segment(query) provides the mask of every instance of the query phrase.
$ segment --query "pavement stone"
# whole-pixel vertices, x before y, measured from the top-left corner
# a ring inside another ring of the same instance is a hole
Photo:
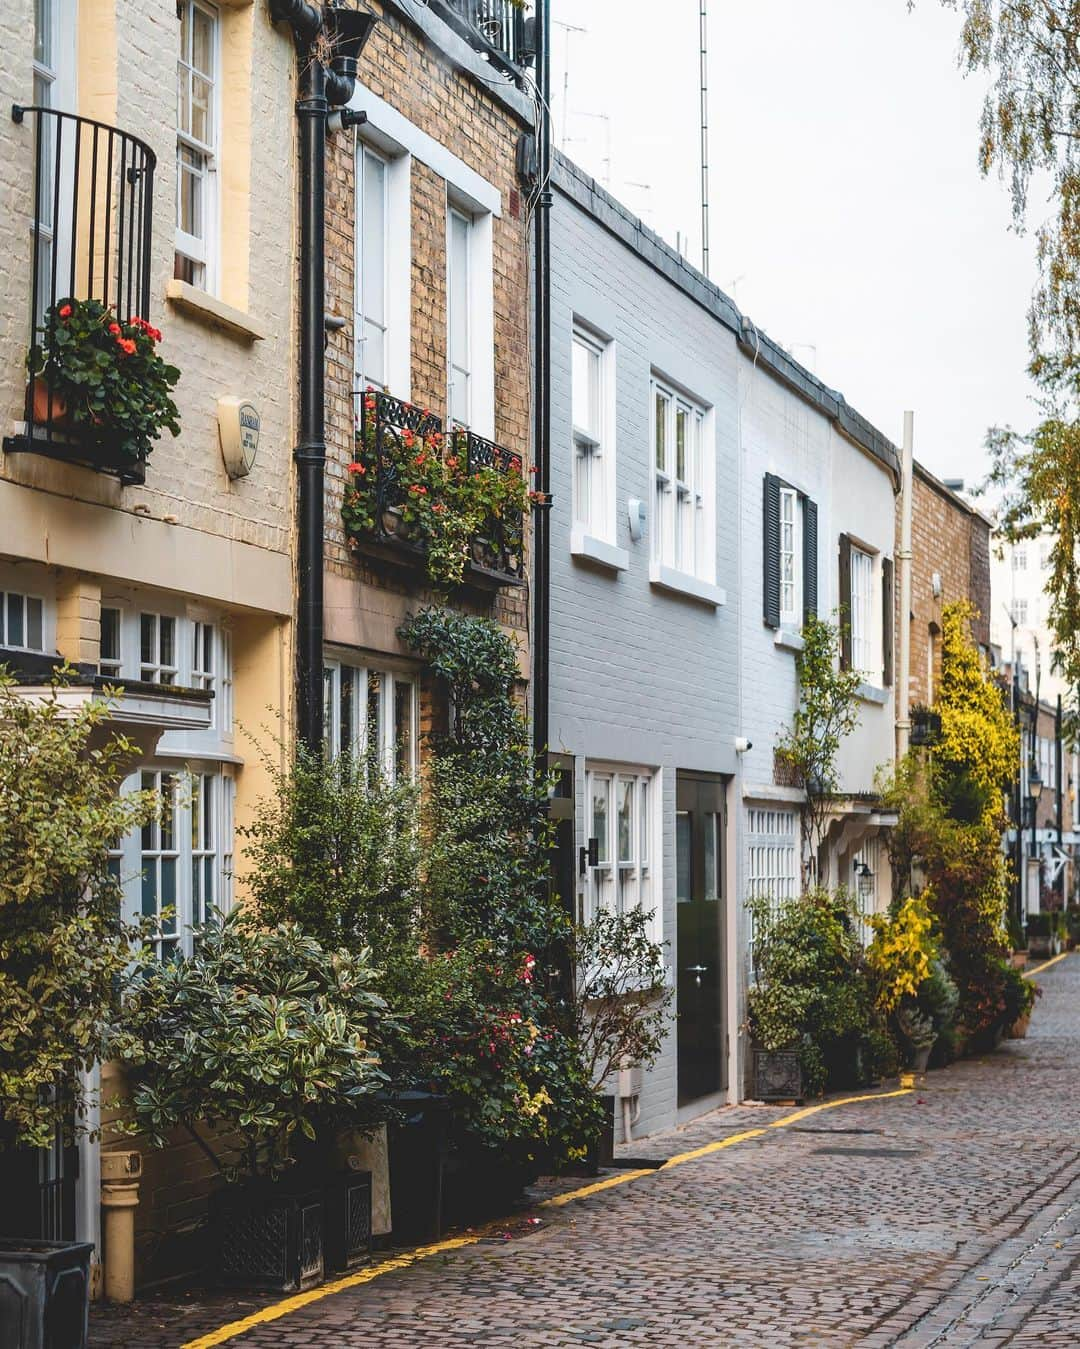
[[[628,1145],[633,1157],[669,1157],[756,1127],[764,1134],[560,1207],[536,1208],[537,1225],[517,1214],[478,1244],[435,1256],[310,1304],[228,1341],[238,1349],[390,1349],[394,1346],[542,1346],[561,1349],[584,1345],[804,1349],[858,1345],[871,1349],[989,1349],[989,1345],[1080,1347],[1080,955],[1047,969],[1028,1038],[936,1073],[912,1095],[847,1104],[777,1128],[766,1127],[792,1110],[746,1106],[718,1110],[682,1129]],[[92,1313],[92,1349],[171,1349],[279,1299],[186,1293]],[[587,1182],[566,1179],[544,1182],[531,1193],[535,1203]]]

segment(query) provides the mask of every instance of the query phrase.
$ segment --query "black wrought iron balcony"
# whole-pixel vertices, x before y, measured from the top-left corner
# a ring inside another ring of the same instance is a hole
[[[520,83],[521,71],[531,64],[534,56],[528,15],[524,4],[510,0],[430,0],[430,7],[448,22],[472,46],[494,64],[506,70]]]
[[[149,333],[153,184],[156,156],[144,142],[120,129],[49,107],[14,105],[12,119],[32,130],[25,143],[26,169],[33,165],[32,213],[26,221],[32,244],[27,300],[29,349],[39,358],[30,362],[26,397],[24,434],[4,439],[6,452],[29,451],[111,472],[125,481],[143,481],[145,467],[133,453],[109,445],[107,435],[81,432],[58,390],[57,361],[47,359],[66,339],[56,340],[60,317],[105,311],[101,321],[126,325],[113,341],[128,342],[127,327],[136,318]]]
[[[524,514],[527,497],[521,456],[461,428],[444,435],[439,417],[385,393],[370,390],[362,395],[356,450],[342,512],[348,539],[355,550],[389,563],[423,565],[435,586],[478,585],[488,588],[522,584],[524,565]]]

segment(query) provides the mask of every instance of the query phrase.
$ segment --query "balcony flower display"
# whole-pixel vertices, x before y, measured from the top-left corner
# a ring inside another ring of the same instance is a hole
[[[363,397],[362,415],[342,511],[347,536],[355,549],[362,541],[398,542],[424,553],[428,577],[437,588],[461,585],[470,563],[492,572],[518,574],[522,563],[522,518],[528,498],[520,458],[458,428],[445,435],[436,416],[371,389]]]
[[[86,446],[114,458],[138,463],[146,460],[163,429],[177,437],[180,431],[178,412],[170,394],[181,372],[161,359],[156,349],[162,334],[141,316],[119,320],[111,309],[99,301],[69,298],[57,302],[47,310],[27,359],[32,385],[32,418],[35,423],[66,430]]]

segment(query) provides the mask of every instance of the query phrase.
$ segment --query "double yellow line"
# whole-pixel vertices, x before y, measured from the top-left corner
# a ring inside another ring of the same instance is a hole
[[[355,1273],[287,1298],[185,1343],[181,1349],[213,1349],[255,1328],[270,1323],[330,1296],[367,1284],[382,1276],[408,1267],[435,1256],[452,1252],[478,1243],[493,1229],[489,1227],[476,1232],[421,1246],[386,1259]],[[652,1176],[766,1134],[771,1129],[783,1128],[820,1112],[865,1101],[895,1098],[911,1094],[911,1088],[836,1099],[801,1109],[761,1127],[742,1131],[672,1157],[661,1167],[626,1171],[546,1200],[538,1205],[539,1209],[558,1208],[648,1176]]]

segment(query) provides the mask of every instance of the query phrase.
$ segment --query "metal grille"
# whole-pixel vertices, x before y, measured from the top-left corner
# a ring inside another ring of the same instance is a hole
[[[758,1051],[755,1056],[755,1097],[760,1100],[781,1099],[793,1099],[802,1095],[802,1078],[798,1053],[786,1051],[771,1052]]]
[[[351,1178],[347,1183],[346,1206],[346,1253],[348,1257],[358,1256],[370,1250],[372,1242],[372,1200],[370,1176]]]
[[[300,1233],[300,1244],[299,1257],[301,1285],[320,1279],[323,1272],[322,1204],[316,1203],[302,1205],[299,1213]]]
[[[511,0],[436,0],[432,7],[444,12],[449,21],[460,31],[473,46],[520,78],[520,69],[532,63],[534,53],[529,49],[525,7]]]
[[[266,1280],[284,1283],[288,1274],[288,1237],[289,1213],[287,1208],[246,1209],[241,1207],[230,1212],[224,1222],[220,1246],[220,1274],[227,1280]]]

